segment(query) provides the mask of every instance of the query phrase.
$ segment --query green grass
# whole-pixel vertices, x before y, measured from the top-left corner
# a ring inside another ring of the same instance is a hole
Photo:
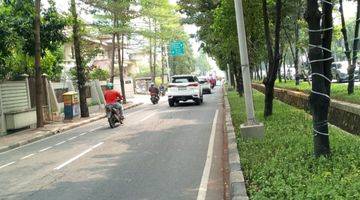
[[[254,92],[254,101],[256,108],[257,119],[265,123],[266,131],[266,137],[262,140],[244,140],[238,137],[239,153],[244,174],[247,181],[247,189],[251,199],[353,199],[360,199],[360,138],[346,133],[339,129],[334,127],[330,128],[330,143],[332,151],[332,155],[329,159],[321,157],[317,159],[313,155],[313,149],[312,124],[311,117],[303,111],[294,108],[278,101],[274,100],[274,114],[265,121],[263,117],[264,97],[260,92]],[[244,100],[238,96],[235,92],[229,92],[228,97],[231,105],[231,109],[234,125],[238,136],[240,131],[238,127],[246,120]]]
[[[347,90],[347,84],[344,84],[332,83],[331,88],[331,96],[332,98],[337,100],[344,101],[357,104],[360,104],[360,86],[355,86],[354,90],[354,94],[350,95],[348,95]],[[302,91],[306,93],[310,93],[311,89],[311,85],[307,82],[302,82],[297,86],[295,85],[295,81],[288,81],[285,83],[284,81],[281,83],[277,81],[275,85],[280,88],[290,89],[300,91]]]

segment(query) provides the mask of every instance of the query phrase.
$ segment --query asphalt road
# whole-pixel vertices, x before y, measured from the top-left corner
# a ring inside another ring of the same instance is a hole
[[[132,200],[159,199],[169,200],[186,199],[205,199],[214,200],[223,199],[224,194],[223,163],[223,125],[222,94],[218,87],[213,94],[204,96],[204,104],[199,106],[187,103],[173,108],[168,107],[165,97],[158,105],[147,104],[128,111],[124,125],[111,130],[105,120],[98,121],[34,143],[0,154],[0,199],[53,200],[61,199],[68,200],[77,200],[128,199]]]

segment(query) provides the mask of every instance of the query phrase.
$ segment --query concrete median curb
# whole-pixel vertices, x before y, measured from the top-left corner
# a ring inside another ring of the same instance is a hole
[[[235,130],[232,122],[231,111],[230,105],[227,96],[227,92],[224,88],[225,115],[225,130],[227,134],[228,144],[228,156],[229,174],[230,196],[231,200],[249,200],[246,190],[245,180],[241,169],[239,153],[238,151]]]
[[[76,128],[80,126],[88,124],[105,118],[105,115],[99,115],[101,116],[97,116],[78,122],[74,123],[70,125],[58,128],[55,128],[51,130],[46,131],[42,134],[32,138],[26,140],[20,141],[10,145],[2,147],[0,147],[0,153],[8,151],[12,149],[18,148],[18,147],[26,145],[54,135],[59,134],[66,131]],[[137,103],[135,104],[134,104],[124,108],[126,110],[128,110],[141,105],[144,103]]]

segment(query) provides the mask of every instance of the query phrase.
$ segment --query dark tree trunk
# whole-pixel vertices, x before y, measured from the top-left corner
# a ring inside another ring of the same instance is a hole
[[[351,59],[351,53],[348,40],[348,36],[347,31],[345,19],[343,9],[343,0],[339,0],[340,7],[339,8],[341,19],[341,23],[342,27],[341,30],[344,40],[345,48],[345,55],[348,62],[348,66],[351,67],[352,66]],[[348,73],[349,75],[349,80],[348,89],[348,93],[351,94],[350,89],[351,80],[350,78],[351,74],[350,71],[350,67]]]
[[[155,81],[153,77],[154,72],[153,71],[153,55],[152,51],[153,51],[152,41],[152,37],[150,35],[149,40],[149,61],[150,73],[152,80],[152,82],[156,82]],[[151,19],[149,17],[149,29],[151,32],[152,28]]]
[[[77,15],[76,6],[75,0],[71,0],[71,11],[73,19],[73,38],[74,42],[75,58],[76,62],[77,78],[78,87],[80,99],[80,103],[81,117],[89,117],[89,112],[86,99],[86,86],[85,88],[86,80],[85,71],[84,69],[83,62],[81,54],[80,41],[79,29],[80,29]]]
[[[35,3],[35,19],[34,23],[35,43],[35,72],[36,92],[36,107],[37,123],[37,127],[43,127],[44,125],[43,106],[43,84],[41,76],[42,76],[41,63],[41,51],[40,30],[41,22],[40,18],[41,2],[40,0],[36,0]]]
[[[116,34],[114,34],[116,33],[112,34],[112,49],[111,54],[112,52],[111,56],[110,77],[110,82],[113,83],[114,83],[115,71],[114,73],[115,69],[114,71],[115,66],[114,68],[115,62],[115,42]]]
[[[356,21],[354,38],[353,49],[352,65],[348,65],[350,66],[349,73],[348,93],[349,94],[353,94],[354,92],[354,74],[357,63],[357,54],[359,50],[358,48],[359,38],[360,16],[360,0],[357,0],[357,14]]]
[[[121,93],[124,99],[123,102],[126,103],[125,85],[124,82],[124,36],[125,35],[121,34],[121,37],[119,33],[117,33],[117,41],[118,55],[118,60],[120,79]],[[120,38],[121,40],[121,45],[120,42]],[[116,23],[119,24],[119,22]]]
[[[161,61],[162,65],[161,70],[161,82],[162,86],[164,84],[164,80],[165,72],[166,61],[165,57],[166,57],[165,47],[162,43],[161,48]]]
[[[283,65],[284,79],[285,84],[287,80],[286,74],[287,76],[286,71],[286,54],[284,54],[283,59]]]
[[[156,39],[157,35],[156,37],[157,33],[157,29],[156,25],[157,27],[156,21],[154,21],[154,34],[155,32],[154,36],[155,34],[154,39],[154,43],[153,58],[153,70],[152,79],[155,84],[157,73],[156,75],[157,55],[157,51],[156,53],[157,47],[157,37]]]
[[[263,14],[264,24],[265,36],[267,47],[268,52],[269,66],[268,70],[267,77],[264,81],[265,87],[265,103],[264,116],[267,117],[273,114],[273,100],[274,84],[276,79],[276,75],[279,68],[280,58],[281,60],[280,51],[280,40],[281,20],[281,16],[282,4],[281,0],[276,0],[276,13],[275,30],[275,34],[274,55],[273,52],[271,42],[271,38],[269,24],[269,17],[266,0],[263,0]]]
[[[324,50],[323,48],[331,50],[332,29],[328,29],[332,26],[332,5],[323,2],[323,19],[322,17],[317,0],[307,0],[307,4],[306,19],[308,23],[309,29],[309,44],[322,47],[322,48],[312,46],[309,49],[309,57],[313,74],[312,79],[312,92],[309,98],[311,110],[313,118],[314,152],[316,156],[325,155],[329,155],[330,153],[329,136],[327,120],[330,101],[330,86],[331,82],[327,80],[327,79],[331,80],[331,63],[332,61],[331,52]],[[324,29],[323,35],[320,30]],[[328,77],[326,79],[322,76]],[[328,61],[321,61],[326,60]]]
[[[299,49],[298,45],[299,39],[299,31],[300,31],[298,22],[296,22],[295,27],[295,53],[294,60],[295,76],[295,84],[298,85],[300,84],[300,80],[299,65]],[[297,19],[300,19],[300,14],[299,10],[297,14]]]

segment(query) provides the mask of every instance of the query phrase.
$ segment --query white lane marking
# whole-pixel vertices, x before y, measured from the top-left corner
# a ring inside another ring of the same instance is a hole
[[[10,165],[14,164],[16,162],[10,162],[10,163],[0,166],[0,170],[1,169]]]
[[[199,189],[197,197],[197,200],[205,200],[207,192],[207,187],[210,173],[212,162],[213,153],[214,147],[214,143],[216,131],[218,114],[219,110],[216,110],[215,116],[213,121],[210,139],[208,149],[207,156],[204,168],[200,186]]]
[[[54,147],[52,146],[48,146],[50,147],[47,147],[43,149],[39,150],[39,152],[43,152],[52,148]]]
[[[88,134],[90,132],[85,132],[83,133],[82,133],[78,136],[82,136]]]
[[[150,118],[156,114],[158,113],[153,113],[144,118],[139,121],[142,122],[143,122]]]
[[[34,156],[36,154],[29,154],[29,155],[22,157],[21,160],[23,160],[30,157]]]
[[[57,146],[58,146],[66,142],[67,141],[64,141],[60,142],[54,145]]]
[[[55,168],[53,169],[55,170],[59,170],[69,164],[83,156],[96,148],[102,145],[105,142],[101,142],[99,143],[96,145],[95,145],[92,147],[84,151],[78,155],[74,157],[62,164]]]
[[[104,127],[102,126],[95,128],[90,130],[89,132],[93,132],[98,130]]]
[[[75,136],[70,138],[66,141],[70,141],[75,139],[79,136]]]

